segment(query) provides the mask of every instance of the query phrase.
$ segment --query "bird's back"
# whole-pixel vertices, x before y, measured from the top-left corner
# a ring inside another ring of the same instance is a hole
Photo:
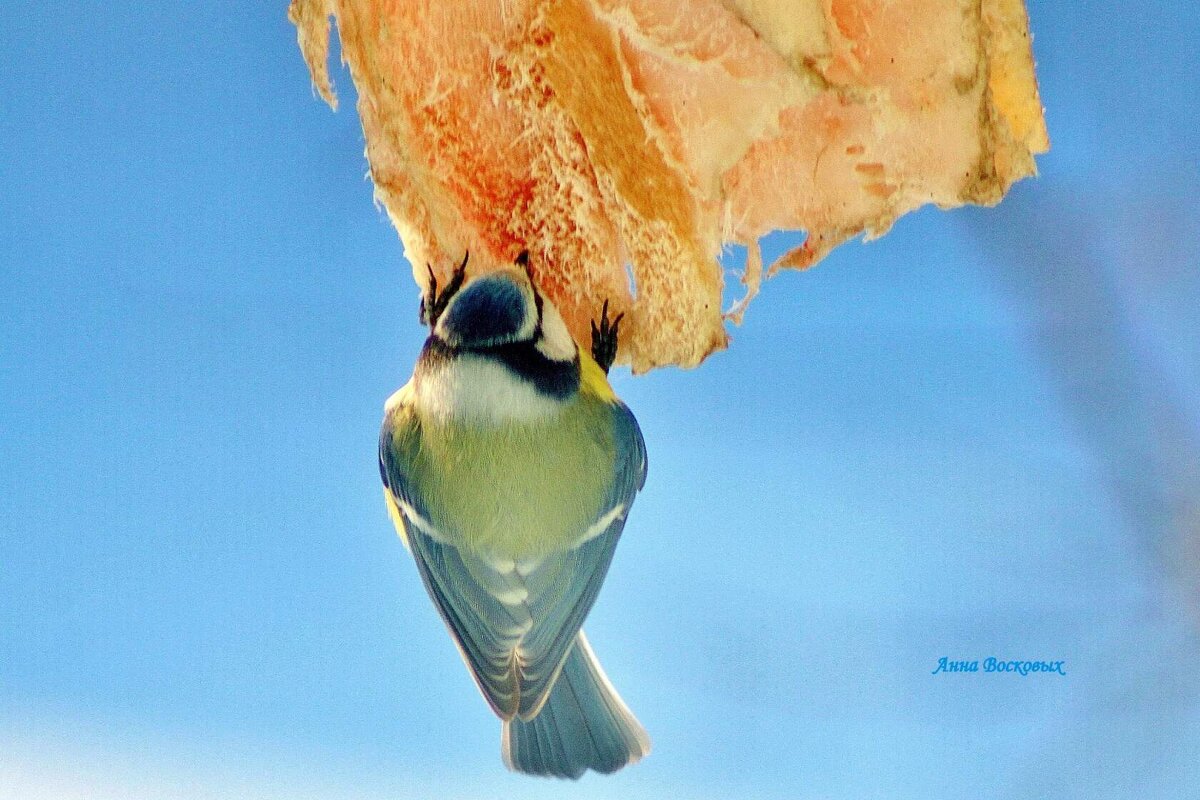
[[[582,394],[560,404],[554,413],[543,417],[505,422],[438,416],[421,407],[419,394],[411,390],[400,393],[390,406],[384,424],[384,450],[390,450],[395,469],[407,476],[410,483],[421,486],[424,513],[447,543],[490,558],[529,559],[574,547],[587,538],[602,512],[612,481],[616,453],[611,416],[615,408],[602,400]]]

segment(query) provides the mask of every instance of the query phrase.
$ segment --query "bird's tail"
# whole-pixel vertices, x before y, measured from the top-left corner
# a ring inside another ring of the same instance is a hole
[[[578,778],[589,768],[602,773],[610,773],[638,760],[650,751],[650,741],[646,732],[615,691],[596,659],[581,630],[548,697],[538,715],[527,721],[515,718],[502,724],[502,757],[508,769],[536,775]]]

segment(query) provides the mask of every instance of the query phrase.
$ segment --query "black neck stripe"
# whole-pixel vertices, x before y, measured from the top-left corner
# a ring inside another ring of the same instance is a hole
[[[565,399],[579,390],[581,378],[578,354],[571,362],[557,361],[548,358],[537,349],[533,341],[525,341],[480,348],[454,348],[435,336],[430,336],[426,342],[418,363],[418,369],[425,370],[454,359],[462,355],[475,355],[491,358],[501,363],[515,376],[530,383],[540,393],[556,399]]]

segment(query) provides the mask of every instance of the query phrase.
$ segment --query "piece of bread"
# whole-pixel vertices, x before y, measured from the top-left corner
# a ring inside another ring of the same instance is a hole
[[[619,359],[640,371],[667,364],[693,366],[727,342],[725,319],[739,320],[764,275],[757,239],[775,229],[807,230],[808,242],[769,268],[808,267],[848,237],[884,234],[898,216],[924,204],[997,203],[1012,182],[1036,172],[1032,156],[1049,148],[1034,76],[1026,13],[1019,0],[295,0],[289,10],[318,92],[335,104],[327,70],[329,19],[333,15],[355,85],[376,194],[398,229],[418,284],[424,287],[427,262],[443,279],[469,250],[473,270],[490,269],[528,249],[534,276],[583,343],[603,299],[625,314]],[[741,243],[749,249],[746,298],[725,315],[720,307],[723,279],[717,257],[725,243]]]

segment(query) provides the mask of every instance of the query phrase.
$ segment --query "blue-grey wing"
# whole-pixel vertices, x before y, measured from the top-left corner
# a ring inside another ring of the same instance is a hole
[[[575,638],[594,602],[606,575],[634,498],[644,484],[647,471],[646,447],[636,419],[623,403],[617,402],[611,408],[616,457],[610,488],[593,525],[592,535],[570,551],[556,555],[542,564],[525,579],[530,591],[529,609],[535,624],[522,640],[522,693],[518,714],[527,719],[536,714],[548,695]]]
[[[646,478],[646,451],[636,420],[622,403],[612,407],[616,457],[610,489],[586,538],[570,550],[553,553],[535,562],[493,562],[449,544],[428,514],[419,492],[409,483],[407,466],[413,455],[407,443],[412,437],[394,435],[395,421],[385,420],[380,447],[380,465],[384,483],[396,501],[421,578],[449,629],[484,696],[502,719],[534,717],[545,701],[605,577],[632,501]]]

